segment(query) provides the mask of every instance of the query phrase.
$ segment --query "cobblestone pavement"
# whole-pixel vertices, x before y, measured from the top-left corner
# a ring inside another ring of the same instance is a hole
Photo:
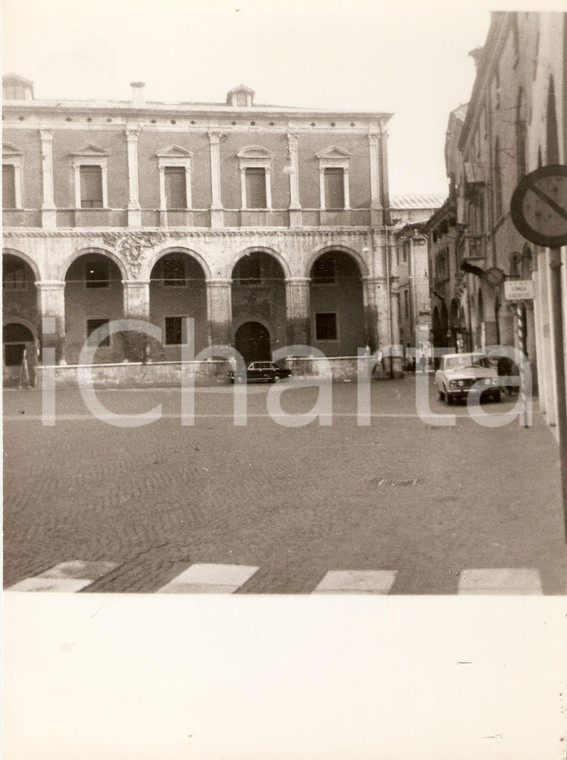
[[[557,594],[566,593],[567,563],[559,488],[559,467],[556,442],[536,409],[533,428],[520,428],[517,421],[500,428],[484,428],[469,418],[466,407],[445,408],[429,388],[432,412],[457,415],[455,427],[439,427],[417,418],[414,379],[371,383],[370,425],[357,425],[357,386],[345,383],[325,386],[332,395],[332,424],[285,427],[268,416],[267,394],[281,391],[283,408],[289,413],[308,412],[317,399],[317,389],[292,385],[251,386],[245,390],[249,413],[246,426],[233,424],[233,388],[201,388],[195,392],[195,425],[181,425],[179,390],[106,390],[97,395],[109,410],[125,414],[141,413],[161,404],[163,418],[141,428],[116,427],[90,414],[77,391],[58,391],[56,425],[42,426],[40,391],[4,391],[4,587],[44,574],[53,578],[53,568],[65,563],[102,563],[104,571],[75,584],[77,592],[158,592],[193,566],[247,566],[252,573],[229,590],[239,593],[310,593],[340,577],[335,591],[372,590],[373,577],[378,578],[379,594],[454,594],[462,590],[464,578],[473,590],[491,587],[472,571],[494,570],[513,593],[534,593]],[[511,410],[513,401],[485,406],[492,415]],[[365,571],[363,576],[343,575],[326,576],[334,571]]]

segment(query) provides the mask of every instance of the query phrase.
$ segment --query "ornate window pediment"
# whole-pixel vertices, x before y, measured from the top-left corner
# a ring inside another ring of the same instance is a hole
[[[349,159],[353,156],[351,153],[345,150],[335,146],[326,149],[316,154],[316,158],[320,160],[326,160],[335,162],[338,161],[344,161]]]
[[[20,157],[23,155],[23,151],[12,144],[4,143],[2,145],[2,154],[3,158]]]
[[[273,153],[267,149],[260,146],[248,146],[239,151],[237,155],[241,160],[260,161],[272,161]]]
[[[99,158],[108,157],[109,153],[103,149],[93,144],[89,144],[89,145],[79,151],[75,152],[69,155],[78,158]]]
[[[180,146],[176,145],[172,145],[167,148],[165,148],[155,153],[156,157],[166,159],[174,158],[187,159],[192,157],[192,152]]]

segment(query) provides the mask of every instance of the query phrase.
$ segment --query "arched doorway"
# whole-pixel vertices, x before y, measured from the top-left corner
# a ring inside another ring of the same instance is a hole
[[[5,386],[24,385],[35,385],[35,375],[37,363],[37,354],[35,336],[27,326],[18,322],[12,322],[4,325],[3,330],[3,381]]]
[[[271,359],[271,351],[270,336],[266,327],[258,322],[246,322],[237,329],[235,336],[235,348],[242,356],[246,365],[253,361],[266,361]]]

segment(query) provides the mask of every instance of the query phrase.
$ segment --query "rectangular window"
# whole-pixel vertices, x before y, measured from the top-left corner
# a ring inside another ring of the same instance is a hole
[[[165,167],[164,173],[165,185],[165,200],[167,209],[187,209],[187,203],[186,171],[185,167]]]
[[[238,281],[244,284],[261,284],[262,280],[261,260],[256,256],[244,256],[238,263]]]
[[[102,167],[95,165],[80,165],[80,188],[81,208],[103,208],[103,190]]]
[[[10,367],[22,366],[25,344],[4,344],[4,354],[5,366]]]
[[[15,172],[15,166],[10,164],[3,164],[2,169],[2,201],[3,209],[16,209],[16,204]]]
[[[335,283],[336,280],[335,275],[335,260],[331,258],[321,257],[315,263],[313,267],[313,280],[315,284],[324,284]]]
[[[344,170],[341,168],[326,168],[324,171],[325,193],[325,209],[345,209],[344,179]]]
[[[316,329],[316,340],[337,340],[337,313],[318,313],[315,315]]]
[[[169,256],[164,259],[162,263],[162,268],[163,282],[164,286],[171,286],[176,287],[185,286],[187,282],[184,258],[180,257]]]
[[[87,288],[107,288],[110,286],[109,265],[107,260],[102,259],[102,260],[87,262],[85,270],[85,282]]]
[[[89,345],[96,345],[95,341],[91,339],[91,336],[94,331],[105,324],[109,324],[109,319],[88,319],[87,322],[87,338]],[[110,346],[110,335],[98,343],[99,346]]]
[[[181,345],[183,342],[183,321],[185,317],[178,316],[174,317],[165,317],[165,341],[166,345]]]
[[[246,208],[251,209],[267,209],[266,177],[266,170],[263,168],[245,168],[246,192]]]

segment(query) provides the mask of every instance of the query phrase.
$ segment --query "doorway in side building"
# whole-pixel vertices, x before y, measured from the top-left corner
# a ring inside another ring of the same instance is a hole
[[[267,361],[271,360],[270,334],[265,326],[258,322],[249,321],[243,324],[237,329],[235,336],[235,348],[242,356],[247,367],[252,361]]]

